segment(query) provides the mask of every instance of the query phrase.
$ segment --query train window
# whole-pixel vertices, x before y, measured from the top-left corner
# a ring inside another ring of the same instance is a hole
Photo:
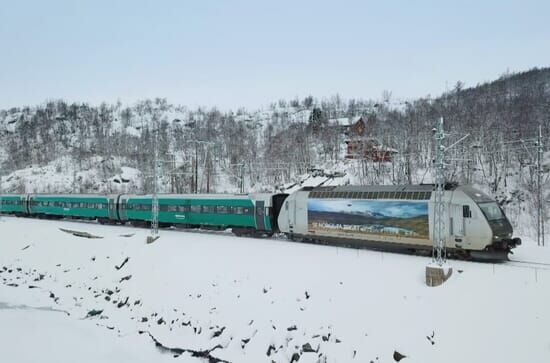
[[[177,206],[173,205],[168,205],[167,207],[167,211],[170,212],[177,212]]]
[[[200,213],[201,211],[201,206],[199,205],[191,205],[190,210],[192,211],[190,212],[196,213]]]
[[[243,214],[243,207],[234,207],[234,213],[237,214]]]
[[[202,212],[205,213],[214,213],[215,207],[213,206],[203,206],[202,208]]]
[[[228,213],[228,209],[227,206],[217,206],[216,208],[216,212],[220,214],[226,214]]]
[[[463,205],[463,217],[466,218],[471,218],[472,216],[471,211],[469,205]]]
[[[247,207],[244,207],[243,210],[243,214],[251,214],[251,209]]]

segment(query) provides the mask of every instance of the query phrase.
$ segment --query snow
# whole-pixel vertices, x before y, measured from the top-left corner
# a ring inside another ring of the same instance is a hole
[[[144,243],[149,230],[123,226],[109,226],[73,221],[49,221],[1,216],[0,221],[1,240],[0,249],[0,342],[3,360],[20,362],[127,361],[174,361],[171,354],[161,354],[147,334],[137,332],[148,331],[165,346],[197,350],[216,348],[211,355],[232,362],[286,362],[307,343],[320,353],[301,353],[300,362],[393,362],[394,350],[407,356],[402,362],[550,362],[550,336],[546,335],[550,321],[550,267],[543,265],[494,264],[452,261],[453,275],[443,286],[432,288],[425,285],[424,274],[430,258],[287,242],[283,239],[237,238],[225,232],[162,230],[160,239],[149,245]],[[512,258],[550,263],[550,248],[538,248],[528,239]],[[81,238],[62,232],[59,228],[87,231],[104,239]],[[191,362],[200,361],[185,352],[177,361]],[[96,317],[85,317],[93,309],[104,311]],[[276,348],[267,357],[270,344]]]

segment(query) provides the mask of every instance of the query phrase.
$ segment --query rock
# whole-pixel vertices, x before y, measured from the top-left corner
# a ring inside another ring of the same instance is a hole
[[[302,351],[306,353],[317,352],[311,347],[310,343],[304,343],[306,344],[302,345]]]
[[[245,345],[249,343],[250,339],[251,338],[245,338],[247,339],[242,339],[241,342],[241,346],[243,350],[245,346],[247,346]]]
[[[142,317],[141,320],[142,324],[143,323],[148,321],[148,318],[146,317]]]
[[[267,356],[271,356],[272,353],[276,351],[276,347],[275,346],[271,344],[268,348],[267,352],[266,353]]]
[[[120,308],[126,305],[129,299],[129,297],[125,297],[127,298],[125,300],[118,303],[117,307]]]
[[[310,297],[309,293],[306,291],[305,290],[305,295],[306,299],[309,299]]]
[[[122,277],[119,282],[120,283],[124,281],[127,281],[131,279],[132,275],[129,275]]]
[[[86,318],[96,316],[102,314],[103,310],[90,310],[87,315]]]
[[[293,331],[297,330],[297,329],[296,325],[294,325],[289,327],[288,326],[287,331]]]
[[[396,362],[398,362],[407,357],[407,356],[404,355],[397,351],[394,351],[393,358]]]
[[[226,328],[227,327],[223,327],[219,330],[214,332],[212,336],[212,338],[214,338],[218,337],[223,333]]]
[[[300,358],[300,354],[296,352],[296,353],[293,354],[291,358],[290,363],[298,362]]]
[[[165,324],[165,322],[163,318],[161,316],[161,318],[157,320],[157,323],[158,325]]]
[[[115,265],[116,270],[120,270],[129,260],[129,257],[126,257],[124,261],[122,262],[120,266],[117,266]]]

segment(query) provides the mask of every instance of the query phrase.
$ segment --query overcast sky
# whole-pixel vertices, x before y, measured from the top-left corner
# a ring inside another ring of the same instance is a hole
[[[201,105],[228,108],[264,106],[281,98],[303,97],[309,94],[321,98],[338,93],[343,97],[379,98],[383,90],[390,90],[395,98],[401,99],[440,94],[460,80],[468,86],[496,78],[507,70],[514,71],[550,65],[550,1],[442,1],[379,1],[202,0],[190,1],[180,0],[132,1],[100,0],[81,1],[73,0],[2,0],[0,6],[0,108],[36,104],[54,98],[97,104],[101,101],[131,103],[143,98],[166,97],[169,102],[191,106]]]

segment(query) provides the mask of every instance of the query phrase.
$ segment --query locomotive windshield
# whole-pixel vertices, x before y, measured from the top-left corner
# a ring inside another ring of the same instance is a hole
[[[496,220],[504,219],[505,217],[502,211],[496,202],[487,202],[483,203],[478,204],[484,214],[489,221]]]

